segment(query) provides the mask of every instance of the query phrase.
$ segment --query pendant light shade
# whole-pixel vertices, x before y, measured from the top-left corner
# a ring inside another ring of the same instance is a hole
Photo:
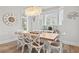
[[[25,9],[25,15],[28,16],[33,16],[40,15],[42,11],[42,9],[41,8],[36,6],[31,6],[33,7],[29,7]]]

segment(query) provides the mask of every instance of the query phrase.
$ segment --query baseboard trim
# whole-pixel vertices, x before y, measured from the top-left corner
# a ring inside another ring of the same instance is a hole
[[[7,40],[0,41],[0,44],[3,44],[11,42],[16,41],[16,39],[13,40],[11,39]]]
[[[68,45],[79,46],[79,42],[74,42],[70,41],[72,42],[68,41],[62,41],[63,43]]]

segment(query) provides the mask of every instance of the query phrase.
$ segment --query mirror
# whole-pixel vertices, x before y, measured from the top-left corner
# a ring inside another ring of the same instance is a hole
[[[15,18],[11,16],[11,17],[8,18],[8,21],[13,23],[15,20]]]
[[[46,26],[49,26],[58,25],[58,17],[56,13],[53,13],[45,15],[46,19]]]
[[[13,25],[15,23],[16,19],[16,17],[12,14],[7,14],[3,16],[3,22],[7,25]]]

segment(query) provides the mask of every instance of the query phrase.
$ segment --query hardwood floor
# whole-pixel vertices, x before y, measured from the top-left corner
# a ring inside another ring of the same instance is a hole
[[[12,53],[17,51],[16,46],[16,42],[15,41],[13,42],[6,43],[4,44],[0,44],[0,53]]]
[[[0,44],[0,53],[20,53],[20,48],[18,51],[16,48],[16,41],[12,41],[14,42],[4,43],[6,44]],[[64,45],[64,53],[79,53],[79,46],[66,45]],[[25,49],[27,49],[26,47]]]
[[[79,53],[79,46],[75,46],[69,45],[64,45],[64,50],[65,50],[70,53]]]

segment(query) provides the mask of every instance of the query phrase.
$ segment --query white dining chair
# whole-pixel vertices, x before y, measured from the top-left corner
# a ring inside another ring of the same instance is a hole
[[[62,53],[63,51],[63,43],[57,38],[56,37],[55,41],[50,41],[48,42],[49,46],[47,52],[50,53]]]
[[[25,45],[27,45],[28,46],[28,50],[30,54],[32,48],[31,45],[31,41],[32,43],[31,37],[29,33],[28,34],[22,33],[21,32],[17,34],[18,38],[17,43],[17,48],[18,50],[21,46],[22,50],[21,51],[23,54]]]
[[[50,44],[50,53],[60,53],[61,52],[61,48],[59,43],[57,42],[53,42],[55,43]]]
[[[40,33],[38,34],[35,35],[37,36],[32,37],[33,43],[32,44],[32,48],[36,48],[35,49],[39,54],[41,51],[42,48],[44,53],[45,49],[44,46],[44,42],[41,38],[40,40]]]

